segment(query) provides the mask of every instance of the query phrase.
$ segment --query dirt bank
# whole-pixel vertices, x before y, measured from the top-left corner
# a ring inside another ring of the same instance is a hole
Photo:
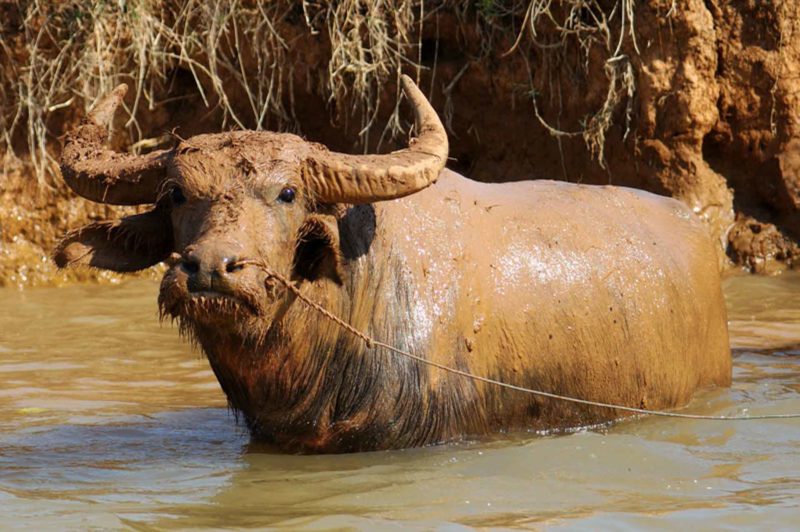
[[[441,2],[372,1],[239,3],[159,2],[123,7],[80,1],[30,3],[0,0],[0,69],[0,129],[6,169],[0,203],[0,284],[30,284],[62,279],[45,260],[59,234],[86,221],[114,214],[107,208],[75,199],[61,186],[52,166],[65,132],[101,92],[124,80],[133,86],[113,139],[120,148],[147,149],[169,145],[176,136],[240,127],[292,130],[342,151],[391,150],[405,139],[395,106],[399,71],[416,74],[450,129],[452,167],[478,180],[497,181],[543,178],[638,187],[681,198],[703,217],[720,245],[720,256],[753,271],[770,272],[793,266],[800,256],[800,76],[800,5],[790,1],[765,3],[740,0],[552,1],[544,13],[536,1]]]
[[[80,226],[88,221],[106,219],[133,212],[131,208],[125,209],[96,204],[78,199],[63,186],[40,185],[28,174],[9,172],[4,179],[0,202],[0,286],[32,286],[57,285],[78,281],[119,282],[121,276],[105,271],[85,269],[58,270],[50,258],[50,254],[55,242],[69,230]],[[139,275],[156,279],[160,270],[156,268]]]

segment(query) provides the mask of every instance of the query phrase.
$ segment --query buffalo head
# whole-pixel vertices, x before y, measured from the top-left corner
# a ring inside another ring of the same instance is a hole
[[[261,270],[252,264],[261,261],[274,271],[298,281],[342,283],[337,214],[342,211],[337,204],[361,204],[403,197],[433,184],[447,160],[448,144],[446,133],[434,110],[414,83],[404,75],[403,88],[415,110],[419,135],[408,148],[386,155],[351,155],[335,153],[292,134],[246,131],[200,135],[181,141],[176,148],[138,155],[116,153],[105,147],[109,124],[127,89],[123,84],[107,96],[68,138],[62,156],[62,177],[76,193],[93,201],[121,205],[156,204],[150,211],[114,221],[94,223],[68,234],[55,251],[55,262],[61,267],[78,264],[122,272],[140,270],[165,260],[170,265],[162,283],[160,303],[163,312],[191,325],[238,323],[252,329],[253,321],[270,322],[283,306]]]

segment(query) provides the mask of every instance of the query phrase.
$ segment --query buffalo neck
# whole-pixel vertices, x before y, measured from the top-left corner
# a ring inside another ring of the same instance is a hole
[[[463,431],[464,420],[478,432],[484,420],[472,390],[462,387],[463,381],[440,378],[433,380],[428,367],[380,348],[367,348],[364,342],[295,298],[279,321],[261,338],[247,340],[235,334],[209,330],[198,331],[198,336],[232,408],[243,416],[254,439],[286,449],[314,452],[347,452],[426,445],[450,440]],[[365,258],[348,266],[343,286],[326,281],[306,284],[300,288],[305,295],[359,330],[384,342],[412,352],[426,353],[427,343],[413,334],[408,280],[403,278],[394,261],[385,261],[380,265]]]

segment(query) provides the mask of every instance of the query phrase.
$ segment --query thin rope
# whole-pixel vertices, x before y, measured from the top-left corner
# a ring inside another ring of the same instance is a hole
[[[800,414],[772,414],[745,416],[703,415],[644,409],[582,399],[514,385],[477,375],[428,360],[419,356],[379,341],[356,329],[320,305],[304,296],[297,286],[283,276],[269,269],[263,261],[249,260],[243,260],[236,264],[251,264],[260,267],[267,275],[268,279],[273,278],[280,282],[302,302],[342,328],[363,341],[368,348],[381,347],[394,353],[450,373],[500,387],[537,396],[585,405],[618,410],[638,414],[687,419],[721,421],[739,421],[781,419],[800,419]]]

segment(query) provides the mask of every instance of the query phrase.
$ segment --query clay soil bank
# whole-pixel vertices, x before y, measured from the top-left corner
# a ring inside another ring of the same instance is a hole
[[[146,18],[133,10],[79,1],[30,3],[0,0],[0,151],[5,160],[0,203],[0,285],[24,286],[113,277],[93,272],[58,273],[47,258],[59,236],[87,221],[119,216],[123,210],[85,202],[65,190],[54,166],[66,131],[78,121],[97,95],[121,81],[133,85],[111,141],[119,149],[148,149],[167,146],[178,136],[243,127],[294,131],[339,151],[394,150],[408,135],[385,124],[408,126],[406,111],[394,122],[398,72],[414,74],[447,124],[451,140],[451,168],[483,181],[546,179],[631,186],[681,198],[705,219],[719,245],[721,261],[756,272],[777,272],[800,263],[800,3],[725,0],[553,1],[545,14],[530,2],[272,2],[268,8],[250,1],[216,15],[203,3],[154,2],[159,7]],[[155,27],[163,38],[143,39]]]

